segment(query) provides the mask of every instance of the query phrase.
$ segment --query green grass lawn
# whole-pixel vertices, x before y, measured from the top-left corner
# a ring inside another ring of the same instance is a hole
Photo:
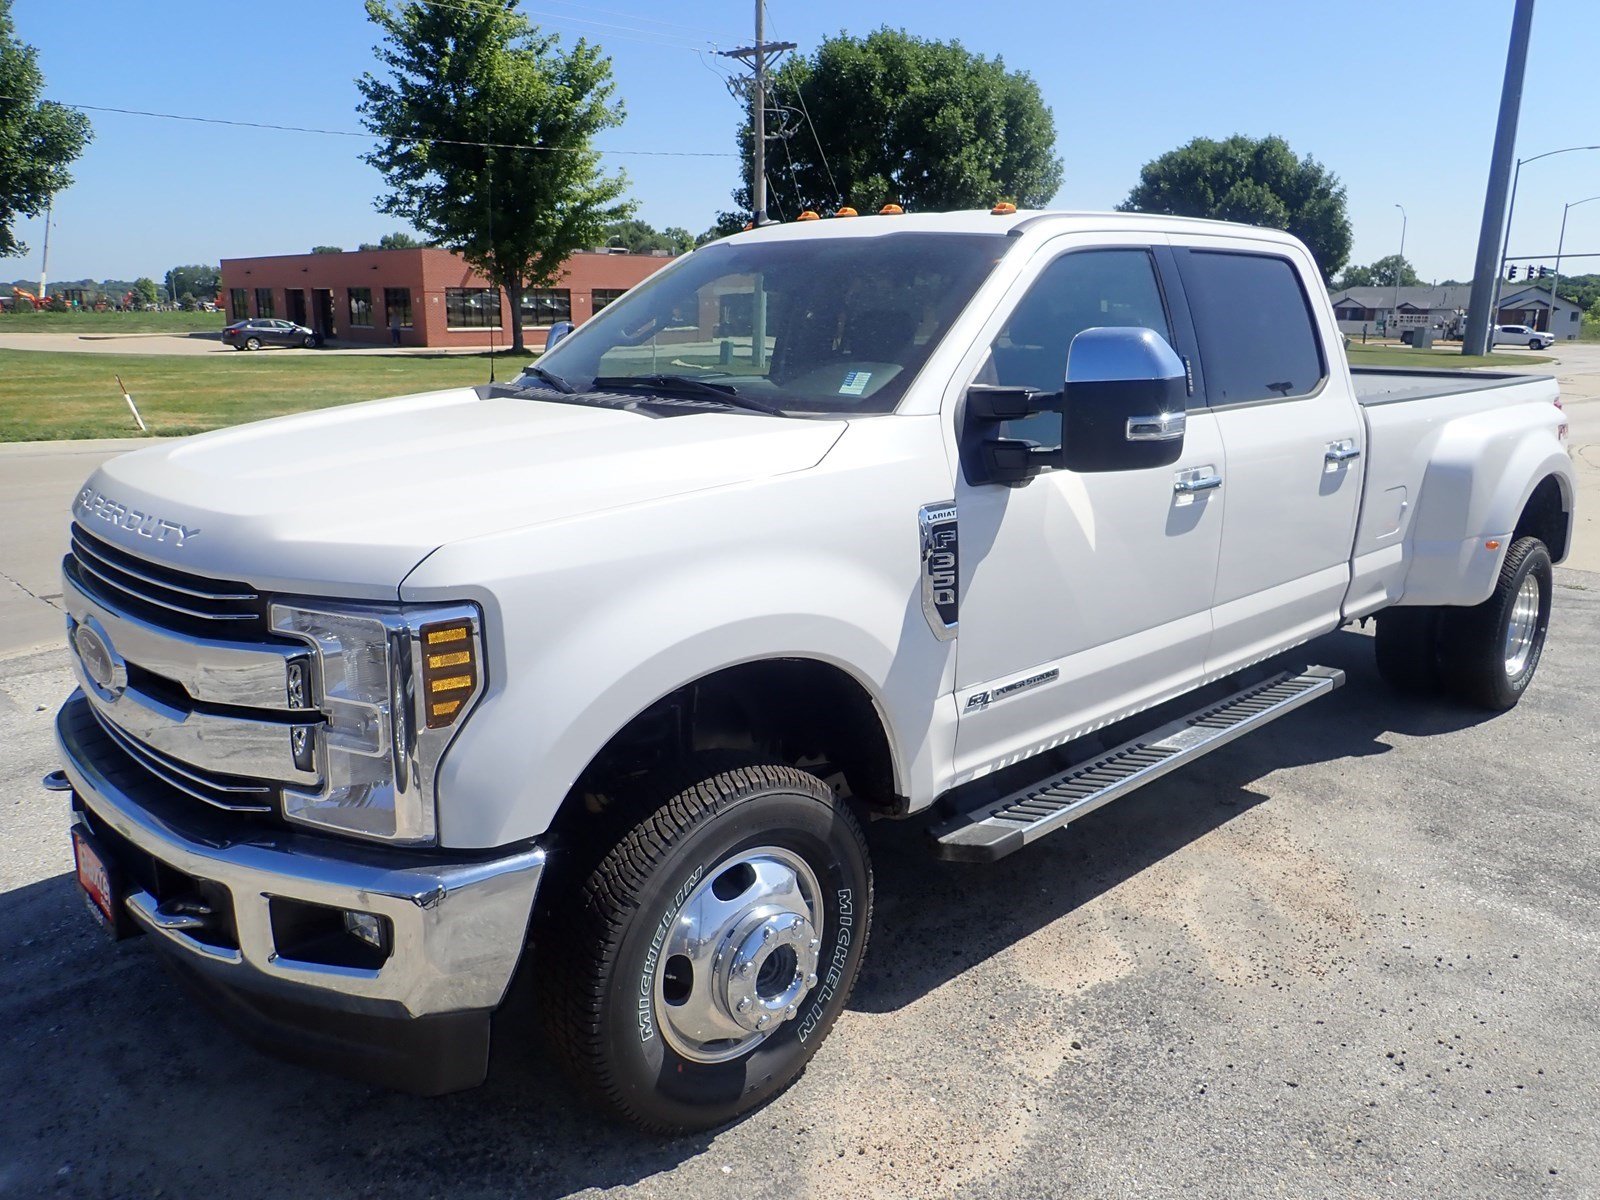
[[[1417,350],[1403,346],[1363,346],[1358,343],[1353,345],[1346,351],[1351,366],[1401,367],[1459,369],[1474,367],[1515,366],[1531,366],[1553,361],[1551,357],[1532,354],[1517,354],[1497,353],[1479,356],[1463,355],[1458,348],[1437,348],[1430,350]]]
[[[227,323],[224,313],[186,312],[95,312],[91,311],[41,312],[0,313],[0,333],[74,333],[95,334],[118,333],[161,333],[220,332]]]
[[[138,435],[114,376],[121,374],[153,435],[189,434],[268,417],[356,401],[487,382],[487,355],[294,355],[273,353],[178,356],[0,350],[0,442]],[[499,356],[498,378],[510,379],[526,360]]]

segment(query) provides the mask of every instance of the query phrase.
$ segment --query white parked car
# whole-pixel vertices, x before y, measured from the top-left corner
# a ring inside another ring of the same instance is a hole
[[[1342,672],[1281,656],[1346,624],[1375,616],[1378,668],[1399,689],[1505,710],[1527,689],[1540,660],[1576,494],[1556,386],[1548,376],[1350,369],[1316,262],[1282,231],[1140,215],[995,212],[822,220],[750,230],[682,256],[572,332],[515,381],[328,409],[161,444],[106,462],[76,497],[62,596],[78,685],[57,720],[78,872],[92,910],[117,934],[140,932],[260,1046],[426,1093],[469,1087],[485,1078],[493,1015],[519,970],[533,985],[552,1051],[597,1101],[649,1130],[708,1129],[757,1107],[793,1081],[837,1020],[863,963],[874,904],[865,820],[921,821],[935,857],[989,863],[1341,686]],[[1182,696],[1184,717],[1137,718]]]
[[[1527,326],[1517,325],[1496,325],[1494,331],[1493,345],[1498,346],[1506,345],[1523,346],[1537,350],[1550,348],[1555,340],[1552,334],[1535,330]]]

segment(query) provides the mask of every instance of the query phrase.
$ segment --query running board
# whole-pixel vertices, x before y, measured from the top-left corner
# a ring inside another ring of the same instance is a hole
[[[1342,686],[1345,673],[1337,669],[1311,665],[1297,674],[1286,672],[1154,730],[1086,762],[932,827],[936,857],[951,861],[991,863],[1126,794]]]

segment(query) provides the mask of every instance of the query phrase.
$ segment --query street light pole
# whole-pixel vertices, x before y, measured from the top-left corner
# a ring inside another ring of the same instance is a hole
[[[1549,331],[1554,336],[1555,307],[1561,271],[1561,261],[1567,216],[1571,208],[1600,199],[1598,195],[1564,205],[1562,222],[1558,239],[1558,248],[1555,260],[1555,269],[1550,293],[1549,316]]]
[[[1402,213],[1402,232],[1400,241],[1399,260],[1396,264],[1395,273],[1394,296],[1394,315],[1396,324],[1398,324],[1399,313],[1398,312],[1401,269],[1404,263],[1404,249],[1408,219],[1403,205],[1395,202],[1394,207],[1399,208]]]
[[[1501,240],[1502,224],[1507,218],[1507,185],[1512,166],[1533,10],[1533,0],[1517,0],[1513,16],[1496,131],[1478,243],[1463,354],[1483,354],[1486,349],[1492,315],[1488,310],[1497,287],[1498,274],[1494,258],[1495,243]]]

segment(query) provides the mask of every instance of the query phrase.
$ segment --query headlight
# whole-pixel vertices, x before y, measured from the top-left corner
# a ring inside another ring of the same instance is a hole
[[[308,739],[296,730],[295,758],[317,769],[323,783],[315,791],[284,788],[284,812],[289,820],[345,834],[399,843],[431,844],[437,840],[434,777],[445,748],[484,689],[479,611],[469,604],[437,607],[357,605],[282,601],[270,606],[273,631],[306,642],[311,651],[305,660],[290,660],[287,683],[289,706],[317,708],[324,718]]]

